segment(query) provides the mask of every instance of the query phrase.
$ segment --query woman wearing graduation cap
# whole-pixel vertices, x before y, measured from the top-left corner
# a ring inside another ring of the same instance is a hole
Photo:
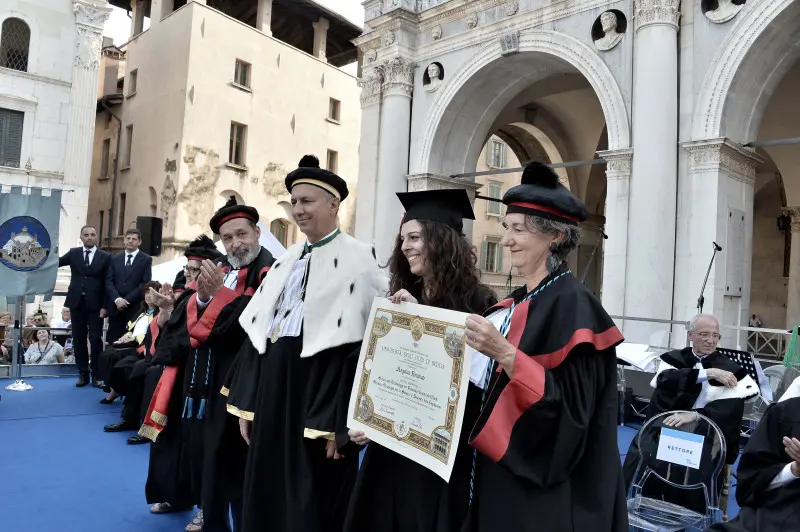
[[[501,244],[510,249],[512,266],[516,267],[527,283],[482,316],[474,315],[467,318],[467,344],[488,357],[481,379],[484,392],[480,414],[470,436],[470,444],[476,451],[471,488],[471,506],[464,531],[548,532],[582,530],[604,532],[628,530],[627,513],[617,442],[616,346],[624,340],[620,332],[592,293],[572,275],[566,264],[567,255],[580,244],[579,224],[587,219],[587,210],[547,166],[534,162],[524,170],[521,184],[510,189],[502,199],[507,208],[506,231]]]
[[[497,302],[494,293],[479,281],[480,272],[476,267],[477,258],[472,244],[462,235],[463,219],[475,219],[467,192],[461,189],[397,193],[406,211],[389,265],[390,273],[390,299],[396,303],[404,301],[464,312],[480,313]],[[462,436],[449,484],[429,470],[405,457],[374,443],[370,444],[365,453],[348,512],[345,528],[346,532],[449,532],[459,530],[468,509],[468,484],[472,461],[472,453],[467,442],[468,433],[477,415],[481,391],[471,382],[468,394]],[[354,443],[363,444],[368,442],[362,431],[350,431]]]

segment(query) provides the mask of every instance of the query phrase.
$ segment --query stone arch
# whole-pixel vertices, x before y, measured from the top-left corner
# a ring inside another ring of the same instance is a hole
[[[471,170],[468,158],[478,152],[486,138],[494,116],[523,89],[539,79],[546,77],[548,67],[566,67],[583,75],[592,87],[600,103],[608,127],[609,149],[624,149],[630,146],[630,130],[628,114],[621,91],[609,68],[591,48],[572,37],[555,31],[537,30],[520,34],[518,54],[503,57],[499,41],[480,50],[449,79],[444,82],[433,103],[425,125],[417,158],[411,161],[412,173],[448,174]],[[463,130],[476,130],[469,140],[469,147],[466,151],[462,142],[457,148],[451,144],[450,132],[463,126]],[[469,100],[472,115],[464,116],[458,111]],[[518,77],[509,80],[507,76],[512,73]],[[519,68],[520,64],[526,64],[528,68]],[[517,72],[527,72],[520,76]],[[495,86],[488,88],[487,83]]]
[[[245,204],[243,197],[237,192],[230,189],[226,189],[219,193],[215,199],[214,209],[215,211],[222,207],[228,200],[230,196],[234,196],[238,204]]]
[[[771,95],[787,71],[800,57],[800,40],[797,33],[792,30],[800,26],[800,0],[770,0],[748,3],[738,15],[730,31],[719,47],[703,82],[693,123],[693,138],[699,140],[726,137],[738,142],[745,143],[755,139],[762,115]]]

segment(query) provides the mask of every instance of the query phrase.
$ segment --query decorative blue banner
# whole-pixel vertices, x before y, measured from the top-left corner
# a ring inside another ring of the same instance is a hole
[[[61,206],[61,190],[51,190],[50,196],[43,196],[41,188],[30,188],[28,193],[24,195],[22,187],[10,187],[10,193],[0,193],[0,294],[7,297],[42,295],[51,296],[55,285],[58,267],[58,240]]]

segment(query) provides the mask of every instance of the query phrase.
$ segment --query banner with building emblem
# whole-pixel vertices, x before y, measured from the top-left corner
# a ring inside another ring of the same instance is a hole
[[[58,239],[61,205],[61,190],[51,190],[49,196],[43,196],[41,188],[29,188],[25,194],[22,187],[10,187],[10,191],[0,191],[0,250],[0,293],[7,297],[39,295],[51,296],[55,285],[58,267]]]

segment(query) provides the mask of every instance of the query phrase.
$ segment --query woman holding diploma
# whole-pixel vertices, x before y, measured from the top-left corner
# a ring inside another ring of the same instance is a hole
[[[628,530],[627,511],[617,444],[617,376],[615,348],[624,339],[597,299],[570,273],[565,258],[580,242],[579,223],[587,219],[586,206],[558,181],[556,174],[543,164],[533,162],[523,171],[522,184],[510,189],[502,199],[507,206],[506,233],[501,243],[510,249],[512,262],[527,283],[482,316],[472,315],[467,319],[467,344],[489,358],[481,372],[484,392],[481,411],[469,439],[476,451],[466,531],[547,532],[582,530],[604,532]]]
[[[463,312],[482,312],[497,302],[494,293],[480,282],[476,254],[470,242],[462,235],[463,219],[475,219],[467,192],[462,189],[447,189],[397,194],[406,211],[389,266],[391,275],[389,299],[396,304],[403,301]],[[374,443],[367,448],[350,502],[345,527],[346,532],[454,532],[459,530],[469,506],[469,480],[473,454],[467,442],[467,437],[477,415],[481,396],[480,389],[470,383],[463,424],[463,432],[449,484],[430,470],[403,456]],[[350,431],[351,441],[362,445],[369,442],[362,431]]]

